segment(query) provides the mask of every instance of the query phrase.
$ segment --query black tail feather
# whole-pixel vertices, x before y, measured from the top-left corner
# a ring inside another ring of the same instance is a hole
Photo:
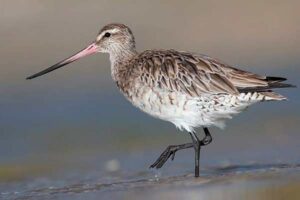
[[[274,88],[283,88],[296,87],[296,86],[291,84],[283,83],[282,82],[287,80],[286,78],[280,77],[275,77],[267,76],[265,80],[268,82],[268,86],[267,87],[271,89]]]
[[[269,87],[270,89],[273,88],[284,88],[297,87],[295,85],[284,83],[276,82],[272,82],[274,83],[269,83],[268,89]]]
[[[280,77],[276,77],[268,76],[264,79],[268,82],[282,82],[288,80],[286,78]]]
[[[258,87],[240,88],[238,88],[239,92],[247,93],[248,92],[259,92],[272,91],[272,89],[281,88],[294,88],[297,86],[290,84],[286,83],[282,83],[282,82],[287,80],[286,78],[280,77],[276,77],[268,76],[264,79],[268,82],[268,86]]]

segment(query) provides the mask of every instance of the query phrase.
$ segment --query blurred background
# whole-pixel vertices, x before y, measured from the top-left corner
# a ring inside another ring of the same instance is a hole
[[[287,77],[291,83],[299,86],[300,62],[300,25],[299,1],[294,0],[282,1],[277,0],[263,1],[207,1],[141,1],[127,0],[123,1],[91,0],[40,1],[36,0],[18,1],[0,0],[0,150],[0,179],[2,190],[16,190],[22,182],[27,188],[30,181],[60,180],[79,179],[119,177],[137,177],[149,172],[148,167],[168,145],[183,143],[190,139],[186,133],[178,131],[172,124],[155,119],[134,108],[119,92],[110,76],[110,65],[108,55],[100,54],[88,57],[57,71],[33,80],[24,80],[27,76],[37,72],[73,54],[94,40],[100,28],[108,23],[117,22],[127,24],[135,34],[138,51],[149,49],[174,49],[196,52],[215,57],[233,66],[263,75]],[[286,163],[291,164],[299,163],[300,142],[300,100],[299,89],[280,89],[278,92],[288,97],[290,101],[263,103],[253,106],[245,112],[227,123],[225,131],[215,128],[211,129],[214,139],[212,144],[204,148],[201,155],[202,167],[260,164]],[[158,172],[163,175],[193,173],[193,150],[187,150],[178,153],[174,161]]]

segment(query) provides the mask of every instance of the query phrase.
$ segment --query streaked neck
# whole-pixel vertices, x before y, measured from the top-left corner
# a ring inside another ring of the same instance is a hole
[[[110,56],[111,68],[112,78],[116,81],[118,77],[118,74],[121,69],[126,67],[132,59],[134,57],[137,55],[137,52],[135,48],[115,48],[111,53],[110,51]]]

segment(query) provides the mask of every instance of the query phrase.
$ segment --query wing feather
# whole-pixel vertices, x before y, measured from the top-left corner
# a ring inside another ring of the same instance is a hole
[[[186,52],[180,52],[173,50],[154,50],[150,51],[145,51],[138,56],[138,61],[135,67],[140,69],[136,71],[144,72],[139,74],[139,76],[147,76],[147,79],[153,79],[146,83],[151,87],[157,86],[164,90],[181,92],[193,97],[205,94],[217,94],[221,93],[232,94],[238,94],[241,90],[249,88],[266,88],[269,84],[265,76],[262,76],[234,68],[217,60],[204,55],[193,54]]]

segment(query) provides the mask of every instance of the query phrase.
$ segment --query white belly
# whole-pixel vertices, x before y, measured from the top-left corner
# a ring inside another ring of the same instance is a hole
[[[145,86],[143,87],[138,87],[134,90],[131,91],[130,98],[128,98],[134,105],[150,115],[163,120],[171,122],[177,127],[182,130],[193,131],[193,129],[202,126],[208,127],[213,125],[223,128],[225,119],[232,118],[232,115],[237,114],[251,104],[258,101],[245,101],[245,93],[241,96],[227,95],[228,94],[220,95],[207,95],[199,97],[191,97],[187,95],[175,92],[163,91],[158,88],[150,88]]]

